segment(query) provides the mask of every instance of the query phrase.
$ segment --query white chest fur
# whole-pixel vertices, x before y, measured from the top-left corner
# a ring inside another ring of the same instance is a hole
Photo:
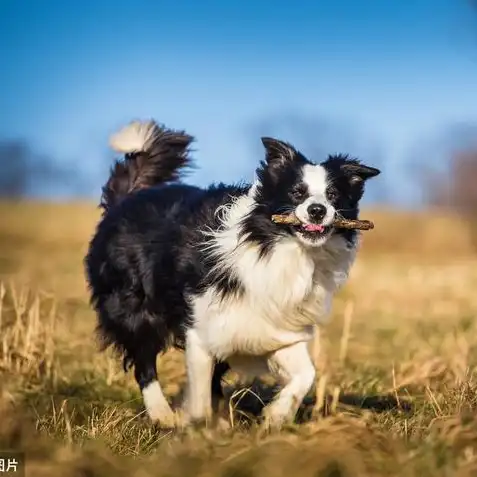
[[[259,258],[258,246],[245,242],[240,243],[230,227],[225,235],[216,235],[217,267],[225,265],[236,273],[245,290],[244,295],[218,300],[215,288],[211,288],[203,296],[191,297],[195,328],[211,353],[217,358],[224,359],[233,355],[262,355],[294,343],[311,340],[314,325],[325,323],[328,319],[334,294],[347,277],[355,256],[355,247],[349,248],[341,237],[333,237],[323,247],[307,248],[292,238],[283,239],[266,258]]]

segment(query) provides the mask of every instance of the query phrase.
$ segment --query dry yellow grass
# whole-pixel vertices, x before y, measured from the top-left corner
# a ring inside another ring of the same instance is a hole
[[[160,476],[251,476],[255,475],[298,476],[468,476],[477,474],[476,359],[477,262],[466,224],[455,218],[434,213],[402,213],[370,210],[361,215],[374,221],[377,229],[364,234],[364,244],[350,281],[335,302],[333,321],[324,332],[324,348],[316,360],[320,371],[316,388],[302,407],[298,423],[278,433],[264,434],[255,424],[254,416],[273,393],[264,380],[246,392],[229,376],[233,429],[226,431],[211,430],[170,433],[151,426],[143,414],[141,398],[131,375],[124,375],[117,361],[108,353],[98,354],[93,334],[94,316],[88,305],[81,261],[100,213],[92,204],[60,204],[0,203],[0,247],[0,449],[23,449],[27,454],[27,475],[38,476]],[[185,379],[182,354],[172,351],[159,360],[160,376],[170,397],[178,396]]]

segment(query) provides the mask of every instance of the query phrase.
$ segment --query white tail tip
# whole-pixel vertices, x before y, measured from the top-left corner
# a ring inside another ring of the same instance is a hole
[[[113,150],[123,153],[145,152],[149,150],[157,138],[160,132],[160,128],[155,121],[150,120],[148,121],[134,121],[121,129],[110,137],[110,145]]]

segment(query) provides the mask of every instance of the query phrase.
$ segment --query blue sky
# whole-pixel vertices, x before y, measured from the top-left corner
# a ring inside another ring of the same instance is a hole
[[[25,137],[40,150],[88,175],[91,195],[97,197],[106,169],[107,135],[132,118],[153,117],[174,128],[184,128],[197,137],[196,156],[200,169],[189,179],[202,185],[211,180],[232,181],[251,178],[257,161],[261,158],[260,134],[278,134],[306,150],[313,138],[301,139],[293,118],[307,118],[311,136],[316,123],[316,138],[323,150],[348,148],[347,152],[363,155],[371,148],[385,164],[384,174],[391,185],[403,169],[403,162],[422,140],[430,142],[456,123],[477,123],[477,12],[473,12],[467,0],[391,0],[211,1],[82,1],[41,1],[1,0],[0,5],[0,55],[3,65],[0,77],[0,137]],[[329,124],[333,134],[323,134],[320,123]],[[360,140],[343,141],[348,130]],[[48,191],[54,196],[61,188],[59,184]]]

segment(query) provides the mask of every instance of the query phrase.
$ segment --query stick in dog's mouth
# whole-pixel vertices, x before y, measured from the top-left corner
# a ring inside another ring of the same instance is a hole
[[[374,228],[373,222],[366,220],[337,219],[330,225],[336,228],[348,229],[365,230],[370,230]],[[272,215],[272,221],[277,224],[289,225],[293,225],[298,226],[303,224],[294,214],[282,215],[278,214],[276,215]]]

